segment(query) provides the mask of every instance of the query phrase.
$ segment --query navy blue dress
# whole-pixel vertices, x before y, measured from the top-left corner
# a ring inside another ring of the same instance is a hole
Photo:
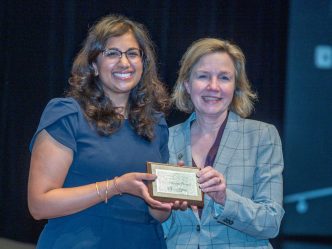
[[[135,133],[127,120],[119,130],[110,136],[99,136],[92,125],[88,123],[78,103],[72,98],[58,98],[50,101],[43,112],[40,123],[30,145],[31,151],[37,135],[43,128],[55,139],[62,144],[73,150],[73,161],[65,180],[64,187],[74,187],[114,178],[129,172],[146,172],[146,162],[168,162],[168,130],[166,122],[162,115],[156,115],[155,138],[150,142],[143,139]],[[113,248],[117,249],[126,248],[136,248],[149,249],[166,248],[161,224],[149,214],[147,205],[142,199],[126,194],[111,197],[107,204],[103,202],[75,214],[49,220],[42,232],[38,241],[37,248],[48,249],[68,249]]]

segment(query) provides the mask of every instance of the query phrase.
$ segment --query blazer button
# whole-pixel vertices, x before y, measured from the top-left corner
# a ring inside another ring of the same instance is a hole
[[[196,231],[198,231],[199,233],[200,229],[200,225],[197,225],[196,227]]]
[[[183,158],[183,154],[181,152],[179,155],[178,153],[177,159],[180,160]]]
[[[226,218],[223,220],[226,224],[231,225],[234,223],[233,221],[227,218]]]

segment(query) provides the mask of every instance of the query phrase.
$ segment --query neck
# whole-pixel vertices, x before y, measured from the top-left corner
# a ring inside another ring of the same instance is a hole
[[[206,115],[203,116],[196,113],[196,119],[195,123],[194,123],[198,132],[207,133],[211,133],[218,132],[220,127],[225,120],[227,116],[227,111],[222,114],[223,115],[215,116],[210,116]]]
[[[113,95],[107,94],[108,97],[111,101],[113,105],[116,109],[117,112],[122,115],[126,118],[127,118],[128,114],[127,112],[128,102],[129,95],[124,95],[120,94],[116,95],[114,93]]]
[[[114,107],[116,108],[116,112],[119,114],[121,114],[126,120],[128,117],[128,112],[126,107]]]
[[[111,93],[107,91],[105,91],[105,95],[109,98],[115,107],[121,107],[125,109],[126,109],[128,103],[129,97],[129,93]]]

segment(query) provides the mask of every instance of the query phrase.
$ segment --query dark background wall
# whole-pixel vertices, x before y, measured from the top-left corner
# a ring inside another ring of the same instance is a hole
[[[319,240],[326,241],[327,248],[332,248],[331,243],[328,247],[328,242],[332,240],[332,141],[332,45],[332,1],[302,1],[296,0],[291,3],[290,8],[287,57],[287,83],[285,87],[285,100],[284,131],[283,136],[286,167],[284,175],[286,196],[285,201],[286,213],[283,224],[283,233],[297,240],[302,236],[305,241]],[[307,245],[299,241],[298,246],[302,248],[316,248],[315,244]]]
[[[259,102],[252,117],[275,125],[279,131],[284,145],[285,161],[285,196],[301,192],[324,188],[331,186],[331,146],[331,101],[332,85],[331,68],[318,68],[313,64],[316,45],[321,44],[328,48],[332,46],[331,35],[332,0],[312,1],[308,0],[278,1],[263,0],[257,1],[222,0],[196,1],[191,0],[91,1],[67,0],[30,1],[2,0],[0,4],[0,126],[0,236],[26,242],[35,242],[45,221],[35,222],[28,213],[26,201],[26,189],[30,156],[28,145],[38,123],[42,110],[50,99],[61,95],[66,87],[71,65],[74,57],[80,48],[89,27],[102,16],[109,13],[120,13],[146,25],[157,48],[160,77],[168,85],[170,92],[177,77],[178,63],[186,48],[196,39],[209,36],[232,40],[240,46],[246,55],[248,76],[259,96]],[[309,210],[301,214],[297,212],[293,202],[285,203],[286,214],[280,236],[273,241],[276,248],[297,248],[304,245],[308,248],[330,248],[332,235],[331,196],[309,201]],[[178,124],[187,116],[174,110],[168,118],[169,125]],[[329,65],[329,49],[323,57],[323,64]],[[315,245],[316,240],[324,241]]]

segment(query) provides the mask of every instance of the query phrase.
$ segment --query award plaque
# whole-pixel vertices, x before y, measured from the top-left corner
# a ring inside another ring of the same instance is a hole
[[[165,202],[173,202],[177,200],[183,201],[187,201],[188,205],[203,206],[204,202],[204,197],[203,193],[199,187],[197,180],[196,173],[200,170],[195,167],[180,166],[168,164],[157,163],[151,162],[147,162],[147,172],[153,174],[157,175],[157,180],[148,183],[149,195],[150,193],[151,197],[157,200]]]

